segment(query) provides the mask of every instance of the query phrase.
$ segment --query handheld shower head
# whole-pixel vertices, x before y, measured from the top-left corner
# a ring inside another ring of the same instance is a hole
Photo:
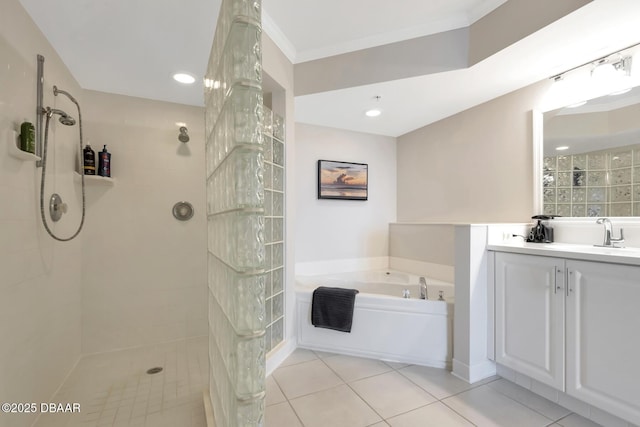
[[[185,126],[183,126],[179,128],[179,134],[178,139],[180,142],[187,143],[190,139],[188,133],[187,134],[188,130]]]
[[[51,109],[49,106],[46,111],[47,116],[51,118],[54,115],[52,114],[56,114],[60,115],[59,122],[67,126],[71,126],[75,125],[76,121],[75,119],[63,111],[58,109]]]

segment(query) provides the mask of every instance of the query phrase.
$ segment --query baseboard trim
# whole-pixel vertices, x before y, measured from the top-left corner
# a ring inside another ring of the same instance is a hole
[[[475,383],[491,376],[496,375],[496,367],[495,363],[489,360],[470,366],[455,359],[453,361],[453,369],[452,374],[457,377],[471,384]]]

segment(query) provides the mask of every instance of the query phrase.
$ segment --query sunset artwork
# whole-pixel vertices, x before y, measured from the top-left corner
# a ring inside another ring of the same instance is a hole
[[[361,200],[367,200],[368,196],[368,164],[353,163],[323,160],[318,160],[318,199],[338,199]]]

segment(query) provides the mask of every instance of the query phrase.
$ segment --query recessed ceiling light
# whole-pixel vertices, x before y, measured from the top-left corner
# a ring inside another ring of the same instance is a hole
[[[196,80],[194,76],[190,74],[186,73],[177,73],[173,75],[173,79],[180,83],[187,84],[193,84]]]
[[[370,109],[365,112],[365,115],[369,117],[376,117],[380,115],[381,115],[381,110],[377,109]]]
[[[559,151],[563,151],[569,149],[569,146],[560,146],[555,148],[557,149],[555,150]]]

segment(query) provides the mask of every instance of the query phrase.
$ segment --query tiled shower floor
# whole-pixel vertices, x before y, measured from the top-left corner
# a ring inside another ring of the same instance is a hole
[[[164,344],[86,356],[81,360],[51,402],[80,403],[82,411],[78,414],[43,414],[34,427],[135,427],[206,427],[202,392],[207,389],[208,377],[208,359],[207,338],[203,337]],[[154,367],[163,367],[163,372],[152,375],[145,374],[147,370]]]

